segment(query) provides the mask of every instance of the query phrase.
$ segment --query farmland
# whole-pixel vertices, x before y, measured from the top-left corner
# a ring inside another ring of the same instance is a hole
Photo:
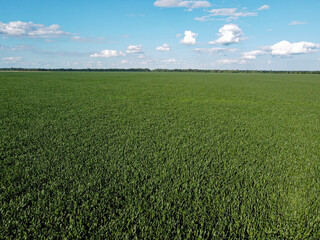
[[[163,73],[144,73],[12,72],[0,74],[0,238],[37,238],[148,239],[300,239],[320,239],[320,75],[299,74]]]

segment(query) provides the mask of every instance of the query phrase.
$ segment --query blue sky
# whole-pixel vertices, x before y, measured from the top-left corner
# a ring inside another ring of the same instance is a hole
[[[320,19],[319,15],[320,1],[284,0],[207,0],[120,0],[116,1],[106,0],[75,0],[57,1],[23,0],[3,0],[0,4],[0,67],[83,68],[183,68],[218,69],[301,70],[320,70]]]

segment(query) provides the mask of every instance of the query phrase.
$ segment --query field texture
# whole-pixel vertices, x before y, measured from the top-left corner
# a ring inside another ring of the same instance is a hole
[[[0,238],[57,239],[91,238],[96,239],[294,239],[320,239],[320,75],[252,74],[162,73],[48,73],[0,73]]]

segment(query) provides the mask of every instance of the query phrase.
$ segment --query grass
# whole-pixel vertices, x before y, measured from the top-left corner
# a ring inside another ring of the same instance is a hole
[[[253,74],[159,73],[78,73],[46,72],[42,73],[0,73],[0,238],[51,239],[75,239],[80,238],[107,239],[320,239],[320,75]]]

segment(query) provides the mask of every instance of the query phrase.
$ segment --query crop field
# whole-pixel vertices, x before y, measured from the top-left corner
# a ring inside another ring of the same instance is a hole
[[[189,73],[152,73],[2,72],[0,76],[0,239],[195,239],[320,239],[320,75],[315,74]]]

